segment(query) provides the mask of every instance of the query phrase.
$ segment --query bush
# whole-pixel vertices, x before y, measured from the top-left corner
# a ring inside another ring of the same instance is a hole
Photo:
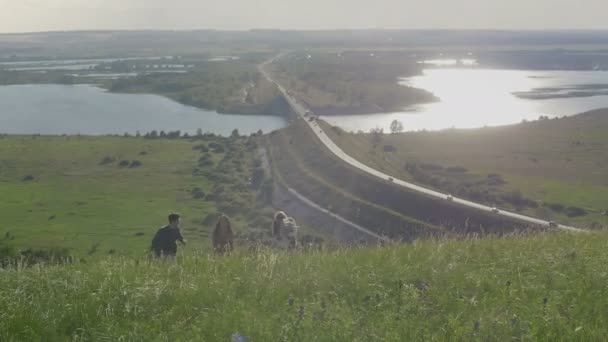
[[[514,192],[509,193],[500,197],[505,201],[513,205],[518,208],[523,207],[537,208],[538,204],[534,201],[530,199],[526,198],[518,191],[514,191]]]
[[[225,150],[225,146],[216,142],[212,142],[207,146],[215,153],[224,153],[226,149]]]
[[[106,165],[114,163],[116,159],[114,157],[106,156],[99,162],[99,165]]]
[[[36,178],[32,175],[27,175],[23,177],[22,180],[23,181],[32,181]]]
[[[566,208],[565,213],[568,217],[578,217],[587,215],[587,211],[585,209],[577,207],[573,207],[571,206]]]
[[[204,191],[200,188],[196,187],[198,188],[194,188],[191,192],[193,198],[196,199],[204,199],[206,195]]]
[[[198,165],[203,168],[206,167],[211,167],[215,164],[214,163],[210,154],[206,153],[200,159],[199,157]]]
[[[191,149],[201,151],[202,153],[206,153],[209,152],[209,148],[204,144],[200,144],[195,146]]]
[[[126,167],[130,165],[130,162],[127,160],[123,160],[119,162],[119,166],[122,167]]]
[[[136,168],[142,166],[142,163],[140,161],[136,160],[135,160],[133,161],[132,161],[129,167],[130,168]]]

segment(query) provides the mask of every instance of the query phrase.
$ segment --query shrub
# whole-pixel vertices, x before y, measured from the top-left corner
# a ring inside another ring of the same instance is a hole
[[[114,163],[116,159],[114,157],[106,156],[99,162],[99,165],[106,165]]]
[[[195,146],[191,149],[201,151],[202,153],[206,153],[209,152],[209,148],[204,144],[200,144]]]
[[[206,153],[199,159],[198,164],[201,167],[210,167],[214,165],[214,163],[210,154]]]
[[[126,167],[130,165],[130,162],[127,160],[123,160],[119,162],[119,166],[122,167]]]
[[[135,160],[133,161],[132,161],[129,167],[130,168],[136,168],[142,166],[142,163],[140,161],[136,160]]]
[[[193,198],[196,199],[204,199],[206,195],[204,191],[200,188],[196,187],[198,188],[194,188],[191,192]]]
[[[215,153],[224,153],[226,149],[225,150],[225,146],[216,142],[212,142],[207,146]]]
[[[578,217],[587,215],[587,211],[585,209],[571,206],[566,208],[565,213],[568,217]]]
[[[23,181],[32,181],[36,178],[32,175],[27,175],[23,177],[22,180]]]

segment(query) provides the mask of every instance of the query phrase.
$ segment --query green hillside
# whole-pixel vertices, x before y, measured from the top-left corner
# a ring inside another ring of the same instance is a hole
[[[252,341],[403,341],[426,340],[483,341],[530,340],[598,341],[607,339],[608,275],[604,268],[608,262],[607,235],[602,232],[573,235],[568,233],[469,240],[419,241],[413,244],[319,252],[286,254],[263,250],[256,252],[239,251],[230,257],[216,257],[190,252],[178,256],[177,262],[150,262],[145,259],[113,257],[94,263],[1,270],[0,282],[0,341],[106,341],[229,341],[232,334],[238,332]]]

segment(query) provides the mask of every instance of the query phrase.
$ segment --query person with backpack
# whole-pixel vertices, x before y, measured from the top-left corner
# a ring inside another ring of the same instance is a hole
[[[289,249],[293,249],[297,248],[298,244],[297,236],[298,232],[298,227],[294,218],[288,216],[282,211],[278,211],[274,216],[274,218],[272,230],[272,234],[276,244],[280,247]]]
[[[182,235],[179,227],[180,217],[178,213],[171,213],[168,217],[169,224],[159,229],[152,240],[151,249],[156,257],[175,257],[177,252],[177,240],[183,245],[187,244]]]

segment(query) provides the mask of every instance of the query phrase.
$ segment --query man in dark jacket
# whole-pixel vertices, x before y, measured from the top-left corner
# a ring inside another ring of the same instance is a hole
[[[175,213],[168,215],[169,225],[165,226],[158,230],[153,239],[151,249],[154,253],[156,257],[167,256],[174,257],[177,252],[177,241],[180,241],[184,246],[186,243],[181,233],[179,227],[180,216]]]

